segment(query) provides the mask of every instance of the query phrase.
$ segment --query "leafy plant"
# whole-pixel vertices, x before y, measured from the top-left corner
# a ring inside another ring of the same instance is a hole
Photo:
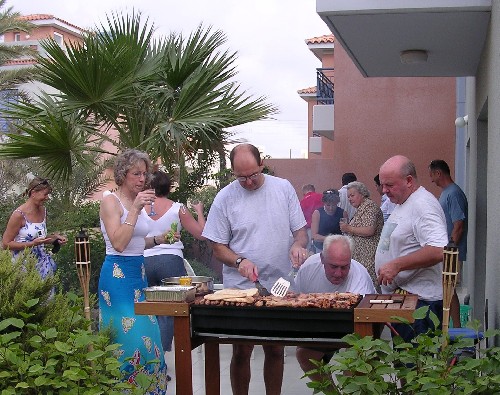
[[[0,251],[0,391],[1,395],[76,394],[122,394],[124,390],[130,390],[132,394],[145,393],[140,389],[132,389],[128,383],[122,382],[121,363],[113,353],[120,345],[111,343],[109,330],[93,334],[89,329],[89,323],[82,315],[82,299],[73,294],[52,294],[52,288],[57,282],[57,277],[48,277],[43,281],[35,268],[35,258],[28,253],[13,262],[9,251]]]
[[[355,334],[346,335],[342,340],[350,346],[335,355],[329,364],[313,361],[318,368],[306,373],[304,377],[316,374],[326,377],[335,376],[335,383],[327,380],[321,382],[315,381],[309,382],[307,386],[314,389],[314,394],[321,393],[328,395],[346,394],[369,395],[377,394],[390,395],[412,395],[437,394],[441,395],[470,394],[500,394],[500,347],[494,347],[479,351],[478,359],[457,357],[464,348],[474,347],[473,339],[460,339],[443,347],[443,335],[440,330],[419,335],[410,343],[406,343],[397,336],[392,347],[390,341],[368,337],[361,338]],[[423,318],[428,310],[424,307],[415,311],[414,318]],[[500,330],[492,330],[484,333],[485,337],[500,336]],[[479,322],[475,321],[470,325],[478,332]]]

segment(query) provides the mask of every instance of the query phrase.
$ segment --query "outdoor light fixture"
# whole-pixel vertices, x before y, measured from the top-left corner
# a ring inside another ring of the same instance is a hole
[[[460,127],[459,128],[466,126],[468,123],[468,115],[463,116],[465,117],[460,117],[456,118],[455,123],[456,127]]]
[[[406,64],[410,64],[423,63],[427,62],[428,56],[428,54],[426,50],[420,50],[417,49],[413,50],[409,50],[403,51],[400,53],[400,57],[401,63]]]

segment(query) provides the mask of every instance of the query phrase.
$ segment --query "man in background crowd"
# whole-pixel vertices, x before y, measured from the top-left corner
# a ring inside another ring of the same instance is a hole
[[[338,190],[340,199],[338,206],[342,208],[343,210],[347,212],[348,216],[349,222],[355,214],[356,210],[350,203],[347,196],[347,186],[350,182],[357,181],[357,177],[353,172],[343,173],[342,180],[342,187]]]
[[[443,160],[433,160],[429,166],[430,180],[443,190],[442,191],[439,200],[445,214],[448,236],[458,247],[459,272],[462,273],[463,263],[466,259],[467,245],[468,215],[468,204],[466,196],[462,190],[453,180],[450,174],[450,169],[447,163]],[[457,295],[456,289],[451,301],[450,312],[454,327],[460,327],[460,303]]]
[[[308,245],[310,245],[312,240],[311,231],[311,221],[313,212],[317,209],[323,206],[322,199],[322,194],[315,192],[315,187],[311,184],[305,184],[302,189],[303,197],[300,201],[300,205],[307,223],[306,224],[306,229],[308,237]]]

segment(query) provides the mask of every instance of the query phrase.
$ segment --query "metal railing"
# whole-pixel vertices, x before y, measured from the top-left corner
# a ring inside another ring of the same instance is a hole
[[[334,104],[334,85],[333,81],[334,75],[334,68],[317,68],[317,90],[316,92],[317,104]]]

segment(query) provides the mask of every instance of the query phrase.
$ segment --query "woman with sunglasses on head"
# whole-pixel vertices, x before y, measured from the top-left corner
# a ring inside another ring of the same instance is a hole
[[[37,260],[36,266],[42,278],[54,274],[57,265],[45,249],[45,245],[54,244],[54,248],[63,244],[67,241],[65,237],[59,234],[47,234],[46,217],[46,209],[44,204],[48,199],[51,192],[52,188],[47,180],[36,176],[29,184],[25,192],[27,199],[22,205],[15,209],[8,221],[2,240],[3,248],[11,250],[15,257],[22,251],[29,248]]]
[[[342,234],[340,227],[341,218],[347,218],[347,212],[338,206],[340,199],[338,190],[334,189],[330,189],[323,192],[322,203],[323,201],[323,207],[316,209],[313,213],[311,223],[311,230],[313,243],[317,253],[322,251],[323,247],[323,242],[328,234]]]

